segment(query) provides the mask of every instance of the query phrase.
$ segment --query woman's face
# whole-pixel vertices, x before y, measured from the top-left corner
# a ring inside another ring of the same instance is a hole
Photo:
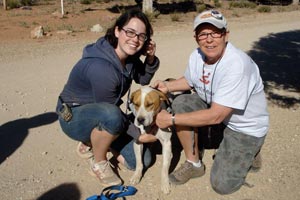
[[[126,59],[129,55],[133,55],[139,51],[143,46],[145,42],[146,31],[146,27],[145,25],[140,19],[136,18],[132,18],[124,27],[119,30],[119,26],[115,28],[115,35],[118,39],[118,44],[116,48],[116,51],[118,55],[121,60]]]
[[[228,41],[228,36],[229,32],[222,32],[221,30],[210,24],[204,24],[197,28],[195,32],[195,36],[194,36],[202,52],[204,53],[207,64],[213,64],[219,60],[222,56],[226,47],[227,39]]]

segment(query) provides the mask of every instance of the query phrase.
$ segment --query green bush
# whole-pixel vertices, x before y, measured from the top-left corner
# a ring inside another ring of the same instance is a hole
[[[155,18],[156,20],[160,14],[161,13],[157,10],[155,10],[151,13],[147,12],[145,13],[148,18],[150,22],[153,22]]]
[[[231,3],[230,1],[229,8],[248,8],[253,9],[257,7],[256,3],[247,1],[232,1]]]
[[[31,6],[35,4],[36,4],[36,0],[20,0],[20,4],[23,6]]]
[[[92,0],[80,0],[81,5],[82,4],[86,4],[84,5],[88,4],[91,4],[92,2]]]
[[[205,4],[201,4],[201,5],[196,6],[196,11],[199,13],[204,12],[202,11],[206,10],[206,5]]]
[[[221,8],[222,6],[222,5],[219,0],[214,0],[214,4],[216,8]]]
[[[17,0],[8,0],[7,3],[7,7],[11,9],[18,8],[21,6],[20,2]]]
[[[171,17],[171,21],[178,21],[176,22],[180,21],[180,14],[176,13],[171,13],[170,16]]]
[[[258,8],[258,12],[262,13],[266,13],[271,12],[271,7],[269,6],[261,6]]]

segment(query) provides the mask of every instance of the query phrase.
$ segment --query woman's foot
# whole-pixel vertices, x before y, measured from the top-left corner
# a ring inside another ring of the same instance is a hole
[[[100,182],[104,187],[106,187],[114,185],[121,185],[122,183],[121,179],[113,172],[112,167],[114,166],[108,161],[106,160],[95,163],[91,163],[91,169],[94,174],[95,175],[96,175]]]
[[[77,146],[76,151],[79,157],[86,159],[88,159],[94,156],[93,155],[92,147],[91,147],[87,145],[82,142],[79,142]]]

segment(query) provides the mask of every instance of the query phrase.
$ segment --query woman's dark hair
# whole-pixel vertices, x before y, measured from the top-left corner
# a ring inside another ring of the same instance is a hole
[[[153,34],[153,30],[148,18],[147,17],[140,9],[130,9],[124,13],[117,19],[115,23],[112,27],[108,29],[105,35],[105,39],[115,48],[116,48],[118,43],[118,39],[115,35],[115,31],[114,33],[116,26],[120,30],[126,25],[127,25],[132,18],[137,18],[142,21],[145,25],[146,27],[146,31],[147,39],[144,44],[140,52],[144,52],[145,49],[147,44],[150,40],[150,39]]]

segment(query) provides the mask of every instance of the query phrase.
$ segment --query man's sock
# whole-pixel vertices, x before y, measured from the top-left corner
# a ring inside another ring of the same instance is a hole
[[[194,162],[189,160],[186,160],[191,163],[192,163],[194,167],[199,167],[197,168],[201,167],[201,162],[199,159],[198,162]]]

